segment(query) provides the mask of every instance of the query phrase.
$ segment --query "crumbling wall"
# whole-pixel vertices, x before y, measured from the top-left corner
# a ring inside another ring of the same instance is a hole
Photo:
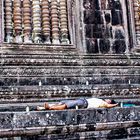
[[[0,137],[9,137],[16,136],[18,137],[23,136],[23,140],[26,140],[25,136],[27,136],[27,140],[29,140],[31,135],[35,137],[35,140],[49,139],[53,140],[58,139],[76,139],[74,140],[83,139],[93,139],[98,138],[96,139],[102,138],[106,139],[125,138],[129,138],[135,136],[139,136],[140,134],[139,125],[140,127],[139,120],[140,116],[139,115],[139,107],[134,107],[136,108],[123,108],[105,109],[101,109],[75,110],[53,111],[45,111],[39,112],[41,111],[21,112],[1,112],[0,121]]]
[[[87,53],[96,53],[100,55],[92,54],[93,55],[79,53],[79,48],[84,46],[78,44],[76,49],[70,48],[70,46],[54,46],[30,45],[4,44],[0,51],[1,53],[1,66],[0,71],[1,75],[0,84],[0,101],[5,104],[14,102],[18,106],[23,102],[25,107],[28,103],[44,102],[49,100],[57,101],[63,98],[75,98],[91,96],[111,97],[122,98],[120,99],[139,97],[140,87],[139,83],[140,79],[139,73],[140,59],[140,55],[121,55],[120,53],[128,53],[128,42],[126,10],[124,0],[83,0],[81,11],[75,14],[81,16],[83,11],[83,21],[78,24],[79,33],[77,29],[79,39],[79,43],[81,31],[85,36]],[[119,136],[123,133],[124,134],[121,138],[125,137],[126,138],[130,135],[136,134],[140,135],[139,124],[139,107],[127,108],[119,108],[95,110],[92,109],[86,110],[44,111],[40,112],[30,110],[30,112],[20,111],[20,108],[13,109],[6,112],[6,106],[0,113],[0,129],[2,130],[0,136],[7,137],[8,133],[11,136],[32,135],[38,135],[31,137],[27,137],[27,139],[62,139],[82,139],[108,138],[112,139]],[[113,128],[115,130],[105,130],[109,127],[115,127],[123,128],[120,134],[119,129]],[[74,5],[75,9],[81,7],[78,5]],[[111,54],[113,53],[116,55],[102,55],[103,54]],[[84,26],[84,31],[79,27]],[[101,127],[102,123],[104,123],[104,127]],[[100,123],[100,127],[96,124]],[[129,127],[137,127],[133,129]],[[64,131],[64,135],[60,133]],[[75,4],[76,0],[72,2]],[[79,19],[77,18],[77,24]],[[136,129],[137,133],[134,132]]]
[[[0,3],[0,44],[1,46],[2,38],[2,0]]]
[[[120,53],[124,53],[128,51],[128,45],[126,41],[127,39],[128,41],[127,26],[126,8],[125,1],[123,0],[85,0],[83,1],[84,13],[85,35],[86,39],[87,52],[90,53],[114,53],[118,54]]]

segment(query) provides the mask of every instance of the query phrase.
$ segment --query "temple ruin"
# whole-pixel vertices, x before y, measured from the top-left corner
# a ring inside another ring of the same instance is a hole
[[[0,140],[53,140],[64,139],[68,140],[73,139],[77,140],[80,139],[122,139],[140,139],[140,115],[139,111],[140,101],[140,22],[140,0],[0,0],[0,51],[1,55],[0,80]],[[40,105],[47,101],[54,103],[64,99],[75,99],[81,97],[94,97],[114,99],[120,103],[120,106],[110,109],[73,109],[61,111],[37,111],[35,106]],[[135,106],[130,106],[124,107],[125,102],[135,104]]]

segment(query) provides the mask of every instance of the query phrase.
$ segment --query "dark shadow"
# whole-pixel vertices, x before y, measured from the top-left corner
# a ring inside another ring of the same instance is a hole
[[[124,128],[119,128],[121,129],[116,129],[109,131],[111,132],[107,134],[107,139],[111,139],[109,140],[116,139],[120,139],[127,138],[128,134],[127,130]]]

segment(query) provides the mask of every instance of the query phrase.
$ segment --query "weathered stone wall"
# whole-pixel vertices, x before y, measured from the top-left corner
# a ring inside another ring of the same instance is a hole
[[[139,121],[140,116],[139,113],[139,107],[131,108],[121,108],[117,107],[119,108],[109,109],[102,109],[76,110],[54,111],[45,111],[39,112],[41,111],[21,112],[1,112],[0,119],[0,137],[17,136],[29,136],[33,135],[37,137],[36,138],[36,140],[41,139],[41,135],[42,135],[42,139],[44,137],[49,138],[51,135],[51,140],[54,136],[55,139],[65,139],[63,138],[71,139],[72,137],[76,139],[84,137],[86,139],[90,138],[92,136],[91,138],[97,138],[103,137],[108,138],[119,137],[119,135],[122,139],[124,136],[126,137],[130,135],[138,133],[139,135],[139,131],[140,131],[138,127],[140,126]],[[128,128],[136,128],[137,126],[137,132],[129,132]],[[122,137],[121,137],[120,132],[121,131],[115,129],[119,129],[119,128],[126,131],[122,131]],[[100,130],[101,134],[98,133]],[[40,138],[37,138],[39,136]]]
[[[140,116],[139,111],[139,107],[127,108],[119,108],[95,110],[96,109],[82,110],[48,111],[38,112],[34,110],[29,112],[25,112],[25,108],[28,103],[42,103],[46,101],[58,101],[64,98],[77,98],[86,96],[95,96],[119,98],[123,99],[126,98],[135,98],[139,97],[140,90],[139,80],[140,82],[140,72],[139,68],[140,64],[140,55],[120,55],[120,53],[127,52],[127,31],[125,21],[125,16],[124,8],[125,10],[124,0],[83,0],[84,11],[80,11],[77,15],[79,15],[83,12],[84,28],[87,50],[88,53],[98,53],[101,55],[81,54],[78,47],[73,49],[68,46],[55,46],[51,47],[40,45],[31,45],[3,44],[0,51],[1,55],[0,59],[1,63],[0,72],[0,103],[4,103],[6,105],[0,105],[4,108],[0,110],[0,136],[7,137],[7,133],[10,136],[32,135],[34,133],[38,137],[27,137],[27,139],[54,139],[83,139],[108,138],[113,139],[112,137],[118,137],[121,131],[105,130],[109,126],[114,127],[113,125],[107,123],[113,123],[117,128],[119,126],[124,134],[121,138],[124,136],[126,138],[135,132],[133,130],[131,134],[129,127],[139,127],[139,122]],[[102,130],[97,128],[97,123],[105,123],[104,132]],[[12,103],[13,102],[16,104],[16,108],[11,107],[8,108],[6,103]],[[114,54],[119,53],[119,55],[102,55],[101,53]],[[80,29],[77,37],[79,37],[82,31]],[[24,107],[20,107],[21,101],[24,105]],[[80,27],[81,21],[78,25],[78,30]],[[139,128],[136,129],[139,135]],[[64,132],[64,135],[59,133]],[[80,5],[73,5],[78,7]],[[113,131],[114,133],[110,135]]]
[[[47,98],[70,97],[93,96],[111,96],[118,97],[122,96],[125,98],[128,96],[138,96],[140,91],[139,89],[140,85],[138,84],[140,80],[140,74],[139,67],[140,65],[139,56],[130,55],[129,59],[126,55],[118,55],[114,56],[108,55],[104,56],[90,55],[84,55],[80,56],[76,55],[69,55],[64,53],[58,54],[30,54],[11,54],[13,53],[17,53],[16,51],[9,54],[6,52],[2,54],[0,59],[2,63],[0,69],[1,76],[0,83],[1,102],[9,101],[24,101],[43,100]]]
[[[0,44],[1,46],[2,38],[2,0],[0,2]]]
[[[128,46],[126,42],[127,36],[127,32],[125,28],[127,25],[124,21],[127,20],[124,14],[126,14],[125,12],[125,8],[124,1],[118,0],[84,0],[83,4],[84,10],[84,16],[85,32],[86,40],[87,52],[90,53],[122,53],[126,52]]]
[[[139,93],[139,87],[138,83],[140,78],[139,77],[139,56],[127,55],[105,55],[107,56],[98,55],[80,54],[79,49],[73,49],[69,46],[55,46],[51,47],[43,45],[28,45],[24,44],[20,45],[14,44],[4,44],[1,48],[1,66],[0,71],[1,75],[0,84],[0,91],[2,95],[1,100],[10,98],[11,100],[20,99],[27,99],[40,98],[42,99],[50,97],[68,97],[91,96],[121,96],[119,95],[127,96],[130,92],[136,95]],[[125,10],[126,7],[124,1],[118,0],[79,0],[79,3],[76,3],[76,1],[72,1],[73,9],[80,9],[82,4],[84,11],[73,10],[79,15],[79,18],[83,11],[84,24],[85,28],[84,28],[87,46],[87,53],[122,53],[127,52],[128,46],[126,45],[127,33],[125,26],[127,25],[124,19],[126,15]],[[78,17],[77,20],[78,26],[75,22],[75,26],[81,27],[81,22]],[[76,30],[79,34],[81,34],[82,30]],[[79,6],[80,1],[84,2]],[[74,18],[72,14],[72,18]]]
[[[140,13],[140,4],[138,0],[132,0],[134,1],[129,1],[129,5],[131,5],[130,10],[131,21],[131,25],[130,25],[132,29],[132,33],[133,43],[136,45],[134,47],[138,49],[140,48],[138,47],[140,44],[140,33],[139,35],[140,30],[140,26],[139,21],[140,15],[139,11]]]

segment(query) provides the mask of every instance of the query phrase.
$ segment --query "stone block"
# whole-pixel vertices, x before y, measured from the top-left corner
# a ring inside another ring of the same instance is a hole
[[[122,10],[121,0],[112,0],[108,3],[111,3],[109,4],[113,6],[110,7],[110,9],[121,10]]]
[[[126,49],[126,45],[125,40],[114,40],[113,43],[112,48],[113,52],[119,54],[120,53],[124,53]]]
[[[110,41],[106,39],[100,39],[99,42],[99,46],[101,54],[102,53],[109,53],[110,49]]]
[[[111,21],[111,13],[107,12],[106,11],[105,16],[106,23],[110,23]]]
[[[86,28],[87,30],[86,34],[90,36],[88,37],[92,36],[92,38],[107,38],[105,39],[109,38],[112,38],[113,34],[112,36],[112,26],[109,24],[105,25],[101,24],[94,24],[90,27],[91,26],[88,26],[89,24],[86,26],[89,28]]]
[[[2,42],[2,16],[1,16],[1,13],[0,13],[0,46]],[[2,11],[0,10],[0,12]],[[0,8],[1,9],[1,8]]]
[[[113,37],[112,30],[112,26],[109,24],[107,24],[104,29],[103,36],[103,38],[110,39],[114,38]]]
[[[139,107],[130,107],[124,108],[116,107],[118,108],[106,109],[80,109],[78,110],[72,109],[60,111],[37,111],[25,112],[1,113],[0,122],[1,126],[0,124],[1,129],[9,129],[14,128],[12,129],[23,128],[46,127],[53,126],[57,127],[62,126],[62,127],[66,125],[85,125],[85,127],[91,124],[100,123],[119,122],[139,121],[140,117],[139,112]],[[47,127],[46,130],[47,132]],[[4,120],[5,118],[5,122]]]
[[[123,15],[121,10],[113,10],[115,9],[111,10],[112,18],[112,25],[122,25],[124,23],[123,19]]]
[[[96,11],[97,10],[101,10],[100,1],[101,0],[89,0],[91,1],[91,5],[94,5]]]
[[[99,52],[98,47],[97,40],[95,39],[86,39],[87,53],[98,53]]]
[[[83,3],[83,7],[86,9],[91,9],[100,10],[99,0],[84,0]]]
[[[93,23],[98,24],[104,24],[103,16],[103,12],[101,11],[95,10],[95,22]]]
[[[93,30],[93,35],[92,33],[93,37],[94,38],[103,38],[105,29],[105,26],[102,24],[94,24],[93,28],[92,32]]]
[[[115,27],[112,27],[112,32],[114,40],[115,39],[125,39],[125,32],[123,26],[117,27],[113,26]]]
[[[12,125],[13,113],[2,113],[1,111],[0,116],[0,129],[8,129],[6,128],[12,129]]]
[[[109,28],[105,28],[103,24],[86,24],[85,27],[85,34],[87,38],[103,38],[104,35],[106,35],[106,37],[109,36],[109,33],[107,33],[111,31],[107,29]]]
[[[87,24],[94,24],[95,18],[95,11],[91,10],[85,10],[84,13],[84,23]]]
[[[85,10],[84,13],[84,23],[87,24],[104,24],[103,15],[102,11],[96,10]]]
[[[88,38],[92,38],[93,36],[93,24],[86,24],[85,27],[85,36]]]

